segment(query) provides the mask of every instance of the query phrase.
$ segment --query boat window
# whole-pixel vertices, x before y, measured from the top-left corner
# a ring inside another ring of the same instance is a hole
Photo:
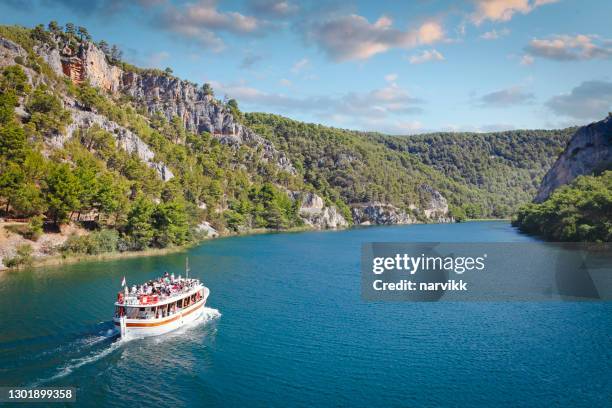
[[[138,308],[134,307],[128,307],[126,317],[130,319],[134,319],[138,318]]]
[[[115,309],[115,317],[120,317],[124,315],[125,313],[125,308],[122,306],[117,306]]]

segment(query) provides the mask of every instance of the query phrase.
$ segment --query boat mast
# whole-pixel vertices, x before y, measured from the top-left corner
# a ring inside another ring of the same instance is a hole
[[[189,268],[188,257],[186,257],[185,267],[186,279],[190,278],[189,277]]]

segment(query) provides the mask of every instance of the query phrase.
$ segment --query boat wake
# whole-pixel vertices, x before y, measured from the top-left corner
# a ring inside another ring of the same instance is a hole
[[[126,344],[139,338],[129,339],[123,339],[119,337],[116,329],[106,329],[96,335],[84,337],[76,340],[67,346],[63,346],[55,350],[57,353],[68,354],[81,354],[86,353],[86,355],[78,357],[72,358],[65,364],[56,370],[55,374],[49,377],[40,379],[29,385],[31,387],[35,387],[58,380],[69,375],[79,368],[96,362],[108,356]],[[219,318],[221,314],[217,309],[205,307],[201,317],[175,331],[179,334],[198,326],[208,323]],[[168,335],[159,336],[160,340]]]

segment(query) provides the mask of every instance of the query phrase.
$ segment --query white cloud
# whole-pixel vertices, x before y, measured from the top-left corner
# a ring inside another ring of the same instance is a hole
[[[501,37],[509,35],[510,31],[509,29],[505,28],[500,30],[495,30],[495,29],[484,33],[479,37],[486,40],[495,40],[501,38]]]
[[[397,80],[398,76],[398,74],[396,73],[391,73],[386,75],[385,74],[384,80],[388,82],[393,82]]]
[[[231,11],[227,12],[218,10],[216,0],[200,0],[194,3],[175,5],[169,3],[157,20],[157,26],[186,38],[196,41],[201,45],[216,51],[223,49],[224,45],[223,41],[216,32],[229,32],[239,35],[252,35],[261,34],[268,23],[255,17]]]
[[[394,48],[402,48],[406,49],[434,43],[444,38],[444,32],[441,24],[436,21],[428,21],[409,31],[403,31],[392,27],[393,21],[387,16],[382,16],[372,24],[365,18],[356,14],[352,14],[321,21],[311,22],[307,30],[306,36],[327,54],[333,61],[362,60],[367,59],[377,54],[382,53]]]
[[[538,7],[556,2],[559,0],[473,0],[477,9],[471,14],[471,19],[474,24],[478,25],[488,20],[491,21],[510,21],[515,14],[528,14]]]
[[[515,86],[486,94],[478,98],[477,104],[482,107],[492,107],[501,108],[529,103],[533,102],[535,98],[534,94],[527,92],[520,86]]]
[[[523,55],[521,58],[520,64],[523,65],[529,65],[533,64],[534,60],[534,59],[531,55],[525,54],[527,55]]]
[[[299,11],[299,6],[295,3],[283,0],[252,0],[250,6],[254,13],[260,15],[264,15],[270,17],[280,18],[284,18],[293,15]]]
[[[410,64],[419,64],[427,62],[436,61],[441,61],[445,59],[443,55],[435,49],[425,50],[422,53],[410,56],[409,59]]]
[[[308,58],[302,58],[294,63],[291,69],[291,73],[297,74],[304,70],[305,68],[309,66],[310,62]]]
[[[250,69],[252,68],[263,59],[263,56],[259,55],[251,54],[245,56],[242,60],[240,64],[240,68],[243,69]]]
[[[612,82],[593,80],[583,82],[574,88],[568,93],[557,95],[548,100],[546,104],[549,109],[560,115],[578,119],[595,120],[603,118],[608,112],[612,110]]]
[[[547,39],[540,39],[534,38],[524,50],[533,57],[538,57],[560,61],[568,61],[612,58],[612,41],[608,40],[601,40],[598,36],[579,34],[574,36],[566,35],[557,35]]]
[[[423,112],[421,106],[423,101],[414,97],[405,89],[394,83],[390,83],[383,87],[366,92],[350,92],[339,96],[319,95],[305,96],[301,97],[290,94],[265,92],[242,83],[232,84],[213,83],[214,87],[220,94],[224,94],[228,97],[237,99],[244,105],[250,105],[258,109],[275,109],[284,112],[312,113],[320,117],[332,115],[349,118],[356,123],[362,123],[367,119],[382,119]]]
[[[283,86],[288,87],[292,86],[292,82],[289,80],[284,78],[279,80],[279,84]]]

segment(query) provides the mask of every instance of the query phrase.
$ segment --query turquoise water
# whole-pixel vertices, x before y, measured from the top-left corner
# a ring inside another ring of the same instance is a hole
[[[343,231],[261,235],[213,240],[189,251],[191,270],[211,289],[206,316],[201,323],[166,336],[118,343],[112,334],[112,304],[124,273],[129,283],[140,282],[167,271],[182,271],[184,254],[75,265],[0,274],[0,385],[76,385],[78,406],[263,406],[373,406],[550,407],[559,406],[584,407],[609,406],[612,393],[612,302],[558,303],[365,303],[360,296],[360,246],[365,241],[491,241],[498,242],[537,241],[517,233],[505,222],[475,222],[459,224],[361,228]]]

